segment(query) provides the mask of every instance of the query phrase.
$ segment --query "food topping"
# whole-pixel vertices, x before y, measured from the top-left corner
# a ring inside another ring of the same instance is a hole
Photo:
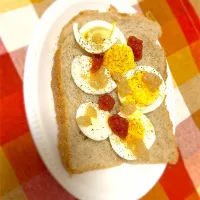
[[[82,133],[88,137],[93,140],[99,141],[107,139],[108,137],[112,132],[112,131],[109,126],[108,121],[108,117],[109,119],[110,115],[108,111],[104,111],[99,108],[98,104],[92,102],[88,102],[88,103],[81,104],[77,110],[76,115],[76,117],[77,123]]]
[[[134,113],[136,109],[136,106],[132,104],[123,104],[125,105],[121,105],[119,108],[119,113],[120,111],[123,115],[127,116],[130,115]]]
[[[99,55],[92,55],[92,66],[90,70],[92,74],[93,73],[94,73],[98,71],[101,67],[103,63],[103,56],[98,54]]]
[[[99,70],[94,73],[91,72],[92,65],[92,61],[91,57],[83,55],[81,56],[76,56],[73,61],[72,63],[71,70],[72,77],[75,83],[80,89],[86,93],[94,95],[99,95],[109,93],[116,88],[116,84],[112,78],[110,73],[109,72],[105,67],[101,66]]]
[[[124,97],[128,95],[131,95],[133,92],[130,86],[129,85],[127,80],[123,80],[119,82],[117,86],[117,88],[118,92],[121,97]]]
[[[119,83],[119,82],[124,81],[126,81],[126,78],[125,77],[120,74],[122,73],[116,72],[112,72],[111,75],[113,79],[114,80]]]
[[[77,118],[77,122],[79,126],[87,127],[91,125],[92,125],[92,123],[91,118],[95,118],[96,120],[97,116],[97,112],[95,108],[89,104],[88,104],[85,111],[84,116],[81,116]]]
[[[117,86],[118,92],[119,93],[121,97],[123,97],[127,95],[131,95],[132,93],[131,87],[128,84],[128,83],[127,79],[118,72],[112,72],[111,74],[113,79],[117,82]]]
[[[162,80],[155,74],[147,72],[146,71],[143,75],[142,80],[150,91],[154,92],[158,89],[162,82]]]
[[[92,41],[97,44],[101,44],[103,43],[105,39],[109,39],[111,37],[112,33],[112,31],[104,27],[92,26],[94,27],[92,27],[85,32],[84,33],[85,40],[86,39],[90,38],[88,37],[92,38]]]
[[[128,132],[125,137],[121,137],[113,131],[113,133],[109,137],[111,145],[114,151],[121,157],[127,160],[134,160],[139,158],[143,158],[148,159],[148,152],[151,147],[155,141],[156,137],[154,128],[152,124],[149,120],[141,111],[137,110],[132,114],[126,117],[127,122],[128,120]],[[119,115],[124,118],[124,114],[120,112]]]
[[[91,139],[101,141],[109,138],[113,150],[121,157],[128,160],[134,160],[138,158],[149,159],[149,150],[155,141],[155,131],[153,126],[147,117],[143,113],[143,111],[148,112],[152,111],[157,105],[150,109],[149,106],[153,105],[160,96],[164,94],[162,87],[164,82],[160,74],[154,68],[147,66],[136,66],[134,60],[138,61],[142,59],[143,51],[143,41],[134,36],[130,36],[126,45],[126,39],[117,27],[115,23],[111,24],[100,20],[96,20],[87,23],[79,31],[77,22],[73,26],[75,39],[82,48],[93,55],[89,57],[84,55],[75,57],[72,63],[71,73],[75,83],[80,89],[87,93],[95,95],[103,95],[99,97],[98,104],[91,102],[81,104],[77,110],[76,117],[77,123],[82,133]],[[116,88],[121,104],[116,110],[118,114],[111,115],[108,111],[112,110],[115,104],[114,98],[108,94]]]
[[[96,33],[98,34],[94,34],[92,37],[92,41],[97,44],[103,44],[104,40],[104,39],[101,35],[100,33]]]
[[[95,72],[97,73],[95,73],[90,74],[90,77],[89,82],[90,86],[94,88],[94,89],[98,89],[105,88],[108,83],[109,79],[108,76],[106,76],[104,67],[102,67],[97,71]]]
[[[110,73],[114,72],[118,72],[122,74],[123,75],[131,69],[135,68],[134,57],[132,50],[129,46],[122,44],[114,44],[109,50],[105,52],[104,56],[103,60],[104,59],[103,65],[110,71]]]
[[[137,139],[142,140],[144,137],[145,128],[143,123],[142,122],[139,118],[139,115],[138,118],[130,119],[129,122],[129,126],[128,133],[129,133],[126,139],[127,143],[131,144],[133,145],[135,141],[135,139]]]
[[[88,116],[96,119],[97,117],[97,112],[95,108],[90,105],[88,105],[86,111],[85,110],[85,115],[87,115]]]
[[[151,104],[158,98],[159,94],[159,90],[152,92],[150,91],[142,80],[143,74],[146,72],[142,71],[141,72],[137,72],[132,75],[128,80],[128,84],[129,86],[132,90],[133,91],[131,95],[125,95],[125,102],[123,103],[129,104],[133,104],[137,106],[144,107],[142,106],[147,106]],[[121,97],[121,94],[120,95]]]
[[[115,103],[115,101],[113,97],[107,94],[106,94],[102,96],[101,96],[98,101],[99,108],[102,110],[107,111],[111,110],[113,107]]]
[[[130,70],[125,76],[127,80],[128,84],[133,92],[130,95],[126,95],[123,97],[118,93],[119,98],[121,103],[124,104],[132,104],[136,105],[137,109],[141,110],[143,113],[147,113],[153,111],[158,107],[160,106],[164,99],[166,94],[166,87],[161,75],[152,67],[148,66],[137,66],[136,69]]]
[[[142,58],[143,42],[143,41],[139,39],[134,36],[130,36],[128,39],[128,43],[127,41],[128,46],[130,46],[133,52],[134,56],[134,60],[137,61],[141,60]]]
[[[100,20],[95,20],[89,22],[79,29],[77,23],[73,23],[73,30],[75,38],[78,44],[86,51],[93,54],[97,54],[102,53],[106,51],[115,44],[118,40],[120,35],[120,31],[118,27],[107,22]]]
[[[77,118],[77,122],[79,126],[87,127],[91,125],[92,125],[91,119],[90,116],[86,116],[88,115],[84,116],[81,116]]]
[[[129,124],[128,120],[122,117],[117,114],[112,115],[114,116],[109,117],[108,122],[109,125],[112,131],[122,139],[126,138],[127,134],[128,134],[128,130]]]

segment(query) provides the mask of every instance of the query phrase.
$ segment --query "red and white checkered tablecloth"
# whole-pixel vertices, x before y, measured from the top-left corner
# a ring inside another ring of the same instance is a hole
[[[33,32],[42,14],[54,0],[0,0],[0,200],[72,200],[76,199],[69,194],[56,182],[42,162],[33,142],[27,123],[24,109],[23,92],[23,81],[24,63],[28,44],[30,43]],[[166,52],[166,56],[173,76],[175,92],[177,118],[176,125],[176,140],[178,144],[180,153],[179,162],[175,165],[168,165],[163,175],[159,181],[147,195],[142,198],[144,200],[200,200],[200,22],[199,18],[200,10],[200,0],[157,0],[141,0],[132,6],[140,13],[150,12],[162,26],[163,34],[159,41]],[[133,4],[136,0],[128,0]]]

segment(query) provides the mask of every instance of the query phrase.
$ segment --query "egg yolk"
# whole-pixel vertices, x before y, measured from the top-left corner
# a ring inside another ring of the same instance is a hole
[[[85,110],[85,115],[93,118],[97,118],[97,112],[95,108],[90,105],[88,105],[86,111]]]
[[[153,92],[148,89],[145,84],[142,80],[142,78],[145,72],[137,72],[134,76],[129,79],[128,78],[128,83],[131,88],[133,92],[131,95],[127,95],[125,98],[125,102],[123,103],[135,104],[133,105],[139,106],[141,107],[150,105],[151,104],[158,98],[160,90],[159,88],[155,91]]]
[[[85,40],[86,39],[91,38],[93,42],[100,45],[103,44],[105,39],[109,39],[111,37],[112,31],[108,29],[101,27],[96,27],[94,28],[93,28],[84,33]]]
[[[105,52],[104,56],[103,60],[104,59],[103,65],[108,69],[110,73],[117,72],[118,72],[123,75],[125,74],[131,69],[135,68],[134,57],[132,50],[129,46],[122,44],[114,44],[109,50]]]
[[[125,139],[124,141],[128,148],[134,150],[135,147],[137,143],[137,141],[142,141],[144,137],[144,132],[145,132],[143,124],[141,123],[139,119],[133,118],[135,119],[129,120],[128,119],[129,123],[128,134]]]
[[[129,143],[133,143],[135,139],[136,140],[137,139],[138,140],[142,140],[144,137],[144,127],[140,120],[135,118],[136,119],[129,120],[129,125],[128,134],[126,138],[126,142]]]

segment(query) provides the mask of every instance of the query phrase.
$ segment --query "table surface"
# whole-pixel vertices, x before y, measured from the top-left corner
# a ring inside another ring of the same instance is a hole
[[[68,193],[56,182],[42,162],[31,137],[25,114],[23,96],[23,79],[24,65],[27,48],[31,40],[32,34],[41,16],[44,12],[55,0],[0,0],[0,200],[70,200],[76,200]],[[166,200],[164,199],[181,200],[195,200],[200,199],[200,23],[199,19],[200,11],[200,0],[141,0],[137,2],[134,0],[128,0],[139,13],[148,14],[152,16],[160,23],[163,32],[162,36],[159,40],[166,53],[167,58],[173,77],[175,91],[176,109],[176,139],[179,149],[180,155],[177,165],[168,165],[163,175],[151,191],[142,198],[144,200],[153,199]]]

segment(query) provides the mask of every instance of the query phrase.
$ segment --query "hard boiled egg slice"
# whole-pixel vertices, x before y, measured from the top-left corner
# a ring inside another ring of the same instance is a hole
[[[90,94],[97,95],[108,93],[109,93],[114,89],[116,88],[116,83],[113,81],[111,76],[108,70],[102,66],[101,65],[102,70],[93,74],[89,71],[92,66],[91,58],[83,55],[84,56],[76,56],[72,63],[71,70],[72,77],[75,83],[80,89],[86,93]],[[99,84],[94,84],[96,82]]]
[[[110,115],[108,111],[104,111],[99,109],[98,104],[97,104],[90,102],[89,103],[85,103],[80,105],[77,111],[76,116],[77,123],[80,129],[83,133],[84,134],[91,139],[94,140],[98,141],[105,140],[112,132],[108,124],[108,119]]]
[[[147,66],[139,66],[127,72],[126,76],[128,83],[128,84],[132,90],[132,94],[127,95],[123,97],[118,93],[119,98],[122,104],[132,104],[136,105],[136,107],[144,113],[147,113],[153,111],[160,106],[164,99],[166,94],[166,88],[165,83],[162,77],[159,72],[154,69],[153,67]],[[149,90],[149,89],[145,84],[142,79],[144,75],[145,71],[146,72],[154,74],[160,78],[161,82],[161,83],[157,90],[153,91],[153,92]]]
[[[120,137],[113,133],[109,136],[109,139],[112,147],[115,152],[121,157],[127,160],[135,160],[138,158],[147,156],[144,154],[148,154],[148,151],[153,144],[156,138],[155,133],[154,127],[153,126],[149,119],[140,111],[136,110],[133,114],[128,116],[124,116],[122,113],[118,113],[120,116],[125,117],[129,122],[128,134],[125,139],[121,139]]]
[[[111,24],[105,21],[99,20],[95,20],[89,22],[83,26],[79,31],[78,28],[78,24],[76,23],[73,24],[73,29],[75,38],[78,44],[84,49],[88,52],[94,54],[98,54],[102,53],[106,51],[117,42],[121,43],[126,44],[126,39],[122,32],[119,29],[115,24]]]

